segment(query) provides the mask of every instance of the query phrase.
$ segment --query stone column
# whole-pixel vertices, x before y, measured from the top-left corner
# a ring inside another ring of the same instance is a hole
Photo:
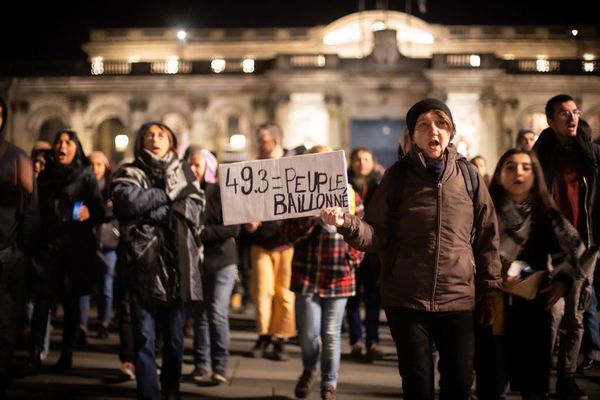
[[[481,151],[486,159],[487,163],[488,173],[493,173],[493,169],[499,156],[504,150],[499,140],[502,135],[501,128],[500,114],[498,110],[501,103],[497,95],[491,92],[487,92],[480,95],[481,113],[481,118],[483,125],[483,129],[480,133],[479,142],[481,146]],[[485,134],[485,139],[480,136]]]
[[[139,128],[142,124],[146,122],[147,118],[146,111],[147,113],[148,103],[146,99],[142,99],[134,98],[129,101],[129,108],[131,113],[130,124],[128,128],[129,136],[129,145],[125,153],[125,157],[133,157],[134,143],[136,134]]]
[[[289,120],[289,107],[290,97],[289,93],[278,93],[273,99],[272,101],[274,105],[274,121],[280,125],[283,131],[283,138],[282,143],[285,148],[286,146],[286,132],[290,131]]]
[[[207,97],[194,97],[189,100],[191,112],[190,141],[190,145],[201,145],[211,150],[215,150],[214,135],[207,119],[206,111],[208,107],[209,101]]]
[[[343,145],[341,125],[341,104],[342,100],[340,95],[325,95],[324,100],[329,119],[326,142],[334,149],[339,149],[344,147]]]
[[[517,124],[517,117],[519,106],[519,100],[516,98],[503,99],[499,107],[499,120],[501,124],[499,128],[500,136],[498,139],[501,148],[509,148],[514,146],[517,132],[520,127]]]
[[[85,152],[88,153],[94,149],[93,137],[94,132],[84,126],[84,113],[86,112],[88,104],[88,99],[86,95],[80,94],[76,95],[72,95],[68,97],[68,102],[70,114],[69,124],[69,128],[77,132],[79,138]]]

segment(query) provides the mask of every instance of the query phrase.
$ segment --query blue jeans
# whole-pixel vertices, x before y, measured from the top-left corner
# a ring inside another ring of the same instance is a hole
[[[581,350],[585,358],[592,359],[600,362],[600,333],[597,312],[598,301],[594,286],[592,286],[591,298],[589,303],[583,314],[584,332],[582,341]]]
[[[104,264],[106,268],[104,273],[99,292],[100,296],[100,301],[98,301],[98,320],[104,325],[108,325],[110,322],[113,305],[113,285],[115,273],[115,268],[117,260],[117,252],[111,250],[103,253],[105,261]],[[80,296],[80,326],[84,326],[87,327],[89,317],[90,297],[89,295]]]
[[[131,306],[133,322],[135,355],[135,368],[137,384],[137,399],[161,400],[161,391],[166,392],[178,392],[180,381],[184,346],[183,343],[184,307],[178,304],[171,304],[157,303],[155,311],[151,311],[136,304],[132,301]],[[156,323],[157,321],[162,331],[164,345],[159,387],[155,350]]]
[[[309,294],[305,295],[296,293],[296,317],[303,364],[304,369],[316,370],[319,354],[319,338],[322,342],[321,363],[321,387],[329,384],[336,388],[340,365],[341,343],[341,328],[345,309],[348,297],[320,297],[316,294]]]
[[[229,355],[229,344],[230,338],[228,314],[229,308],[229,303],[235,281],[237,266],[233,264],[216,271],[215,273],[208,273],[203,276],[203,288],[204,300],[190,304],[194,321],[194,361],[196,368],[206,371],[212,366],[212,371],[222,373],[226,371]]]

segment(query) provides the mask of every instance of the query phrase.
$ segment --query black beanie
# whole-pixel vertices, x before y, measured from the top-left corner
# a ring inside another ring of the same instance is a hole
[[[406,117],[406,122],[409,134],[411,138],[414,136],[414,130],[418,117],[422,114],[434,109],[440,110],[447,114],[452,122],[452,129],[453,131],[451,136],[454,136],[455,126],[453,118],[449,108],[445,103],[437,99],[433,98],[429,98],[420,101],[413,105],[408,111]]]

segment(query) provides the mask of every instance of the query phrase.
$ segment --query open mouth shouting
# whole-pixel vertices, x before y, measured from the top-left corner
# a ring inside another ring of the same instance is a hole
[[[438,150],[439,146],[440,148],[440,143],[437,139],[433,139],[429,141],[428,145],[429,149],[433,151]]]
[[[67,157],[67,151],[62,149],[57,152],[57,159],[59,162],[64,161],[66,161]]]

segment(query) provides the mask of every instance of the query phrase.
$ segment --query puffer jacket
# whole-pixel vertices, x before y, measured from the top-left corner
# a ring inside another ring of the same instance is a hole
[[[181,303],[203,299],[201,268],[203,261],[203,248],[200,238],[205,209],[205,196],[188,164],[176,158],[176,153],[170,153],[160,160],[142,147],[143,136],[147,126],[161,123],[150,122],[142,125],[137,134],[134,149],[135,159],[132,163],[124,164],[116,173],[112,181],[113,208],[120,225],[121,237],[118,252],[119,272],[122,280],[136,302],[144,307],[152,308],[158,302]],[[175,142],[175,134],[170,134]]]
[[[382,306],[403,307],[424,311],[466,311],[475,310],[476,296],[493,295],[500,282],[500,271],[498,225],[493,203],[482,179],[478,176],[479,188],[473,201],[468,194],[464,178],[456,160],[460,156],[453,147],[449,146],[446,152],[446,165],[439,180],[426,169],[421,157],[414,148],[403,160],[406,170],[401,199],[397,205],[397,217],[392,218],[388,202],[388,192],[390,188],[390,168],[386,173],[367,210],[364,220],[346,214],[343,226],[338,229],[353,246],[364,251],[376,251],[382,263],[380,282]],[[473,243],[470,237],[475,226]]]

